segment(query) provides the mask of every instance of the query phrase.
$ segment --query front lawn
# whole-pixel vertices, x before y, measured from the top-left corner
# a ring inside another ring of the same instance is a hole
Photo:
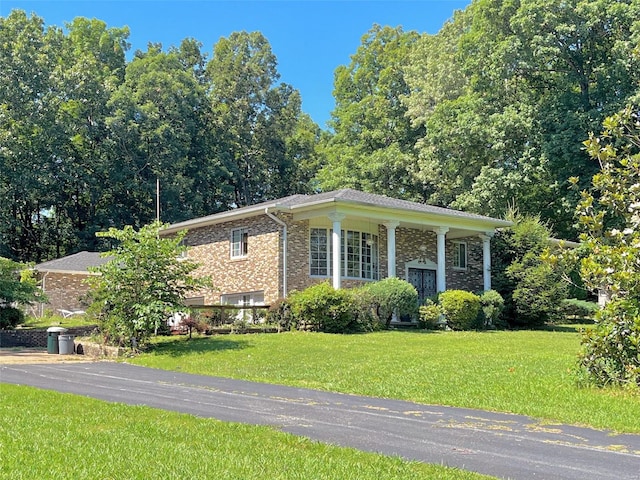
[[[241,425],[148,408],[109,403],[83,397],[0,383],[0,442],[1,448],[0,477],[14,480],[49,479],[185,479],[347,479],[370,480],[388,479],[409,480],[425,479],[458,480],[478,480],[491,478],[456,469],[424,464],[327,445],[277,431],[269,427]]]
[[[361,335],[342,335],[296,332],[278,334],[232,335],[196,338],[190,341],[185,337],[161,337],[153,350],[132,360],[135,364],[185,372],[243,379],[339,392],[416,401],[420,403],[447,405],[523,414],[546,420],[640,433],[640,395],[613,391],[577,388],[572,371],[581,337],[571,327],[562,331],[419,332],[388,331]]]

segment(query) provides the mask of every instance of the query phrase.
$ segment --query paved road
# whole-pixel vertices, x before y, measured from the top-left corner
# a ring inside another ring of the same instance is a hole
[[[541,424],[528,417],[463,409],[422,405],[409,402],[379,399],[164,371],[119,363],[100,362],[39,365],[0,365],[0,381],[83,395],[109,401],[148,406],[230,421],[274,426],[278,429],[325,442],[432,463],[444,464],[509,479],[640,480],[640,435],[613,435],[600,431],[569,426]]]

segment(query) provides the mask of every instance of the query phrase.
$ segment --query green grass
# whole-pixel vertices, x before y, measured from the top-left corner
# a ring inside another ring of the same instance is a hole
[[[529,415],[543,420],[640,433],[640,396],[636,394],[577,387],[573,371],[580,340],[576,325],[556,327],[556,331],[432,332],[408,332],[392,331],[361,335],[336,335],[298,332],[278,334],[231,335],[200,338],[189,341],[184,337],[159,338],[155,349],[130,361],[135,364],[178,371],[227,377],[378,397],[409,400],[421,403],[456,406]]]
[[[284,479],[430,479],[457,480],[490,478],[461,470],[429,465],[327,445],[264,427],[227,423],[148,408],[109,403],[77,396],[0,383],[0,449],[1,453],[0,478],[23,479],[72,479],[83,478],[106,479]]]
[[[67,328],[72,327],[96,325],[95,319],[85,315],[73,315],[66,318],[59,315],[55,315],[51,314],[40,317],[28,317],[22,327],[27,328],[47,328],[53,326],[61,326]]]

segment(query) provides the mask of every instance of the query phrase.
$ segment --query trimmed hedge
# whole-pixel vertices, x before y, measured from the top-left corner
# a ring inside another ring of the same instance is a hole
[[[468,330],[480,328],[481,324],[479,315],[480,309],[480,297],[470,292],[459,290],[448,290],[439,294],[439,303],[445,315],[447,325],[454,330]]]
[[[371,296],[372,304],[379,322],[389,327],[395,313],[398,318],[407,317],[414,319],[418,319],[418,306],[419,300],[417,291],[411,284],[405,281],[394,277],[390,277],[376,282],[365,285],[362,289]]]

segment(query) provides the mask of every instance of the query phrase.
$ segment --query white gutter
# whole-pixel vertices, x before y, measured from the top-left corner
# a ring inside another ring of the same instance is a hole
[[[265,207],[264,211],[266,215],[278,224],[283,227],[283,281],[282,285],[283,293],[283,298],[286,298],[287,294],[287,224],[273,214],[269,212],[269,207]]]

